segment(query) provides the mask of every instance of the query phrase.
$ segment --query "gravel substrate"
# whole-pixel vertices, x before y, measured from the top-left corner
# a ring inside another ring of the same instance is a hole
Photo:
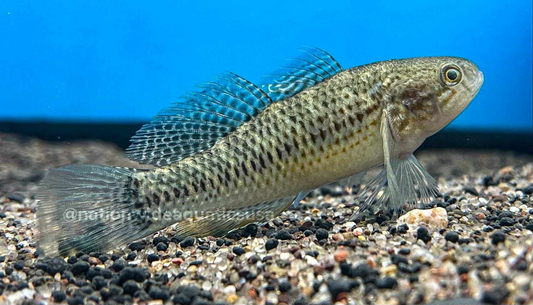
[[[236,231],[223,238],[176,238],[171,227],[155,235],[107,253],[82,253],[69,257],[45,257],[35,244],[35,210],[38,204],[34,199],[37,184],[47,168],[72,163],[89,163],[128,166],[135,165],[123,157],[123,152],[111,145],[97,142],[49,143],[0,133],[0,304],[198,304],[429,304],[533,304],[533,157],[510,153],[471,151],[424,151],[418,155],[421,162],[438,179],[441,197],[425,208],[444,214],[443,223],[429,220],[427,224],[399,223],[388,215],[380,215],[352,220],[354,196],[358,189],[347,189],[334,185],[316,191],[296,208],[292,208],[263,226],[251,225]]]

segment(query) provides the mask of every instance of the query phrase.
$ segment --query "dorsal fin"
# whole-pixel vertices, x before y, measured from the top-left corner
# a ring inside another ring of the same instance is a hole
[[[281,68],[272,74],[268,75],[261,87],[270,97],[275,102],[292,96],[331,77],[343,70],[337,61],[328,53],[318,48],[303,48],[301,56],[291,60],[289,65]]]
[[[202,90],[185,95],[183,99],[169,108],[162,111],[149,123],[143,126],[131,139],[132,144],[127,149],[127,157],[142,164],[152,164],[158,166],[168,165],[200,151],[210,148],[221,138],[227,135],[267,107],[273,101],[267,94],[254,84],[235,74],[229,73],[217,77],[216,82],[210,82],[199,86]]]

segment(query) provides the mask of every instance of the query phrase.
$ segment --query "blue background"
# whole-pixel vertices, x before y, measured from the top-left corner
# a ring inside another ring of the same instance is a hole
[[[532,129],[532,5],[530,0],[504,2],[498,1],[191,1],[159,1],[155,4],[139,1],[0,1],[0,120],[99,121],[147,121],[162,108],[169,105],[196,84],[208,80],[215,74],[230,70],[255,82],[297,53],[296,48],[303,46],[317,46],[331,53],[344,68],[387,59],[422,56],[452,55],[465,57],[477,63],[485,74],[485,84],[471,106],[451,125],[455,128],[494,129]]]

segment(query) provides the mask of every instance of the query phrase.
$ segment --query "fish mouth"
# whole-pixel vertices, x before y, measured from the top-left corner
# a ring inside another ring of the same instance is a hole
[[[479,91],[484,81],[484,75],[482,71],[478,70],[477,73],[476,79],[473,85],[469,88],[472,93],[472,97],[475,97]]]

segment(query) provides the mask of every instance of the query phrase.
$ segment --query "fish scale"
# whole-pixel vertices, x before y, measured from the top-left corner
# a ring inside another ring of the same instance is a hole
[[[121,169],[91,165],[74,165],[52,170],[42,182],[41,211],[38,217],[40,230],[45,233],[40,240],[47,252],[64,254],[74,250],[91,251],[111,248],[146,236],[176,223],[176,234],[182,236],[221,235],[251,222],[265,222],[299,201],[313,189],[343,179],[351,184],[360,183],[357,177],[373,167],[383,166],[383,171],[367,183],[358,200],[361,210],[371,207],[387,211],[410,207],[436,196],[436,182],[411,154],[427,137],[444,127],[464,109],[477,93],[483,81],[483,75],[474,64],[464,59],[452,57],[430,57],[380,62],[345,70],[327,53],[318,49],[305,49],[305,54],[258,86],[234,74],[223,75],[213,82],[200,86],[201,91],[186,95],[185,100],[164,111],[134,136],[127,155],[134,161],[160,166],[152,170]],[[91,219],[77,219],[71,224],[61,217],[67,208],[82,212],[121,213],[121,218],[108,220],[101,216]],[[449,76],[460,75],[461,79],[450,79]]]

